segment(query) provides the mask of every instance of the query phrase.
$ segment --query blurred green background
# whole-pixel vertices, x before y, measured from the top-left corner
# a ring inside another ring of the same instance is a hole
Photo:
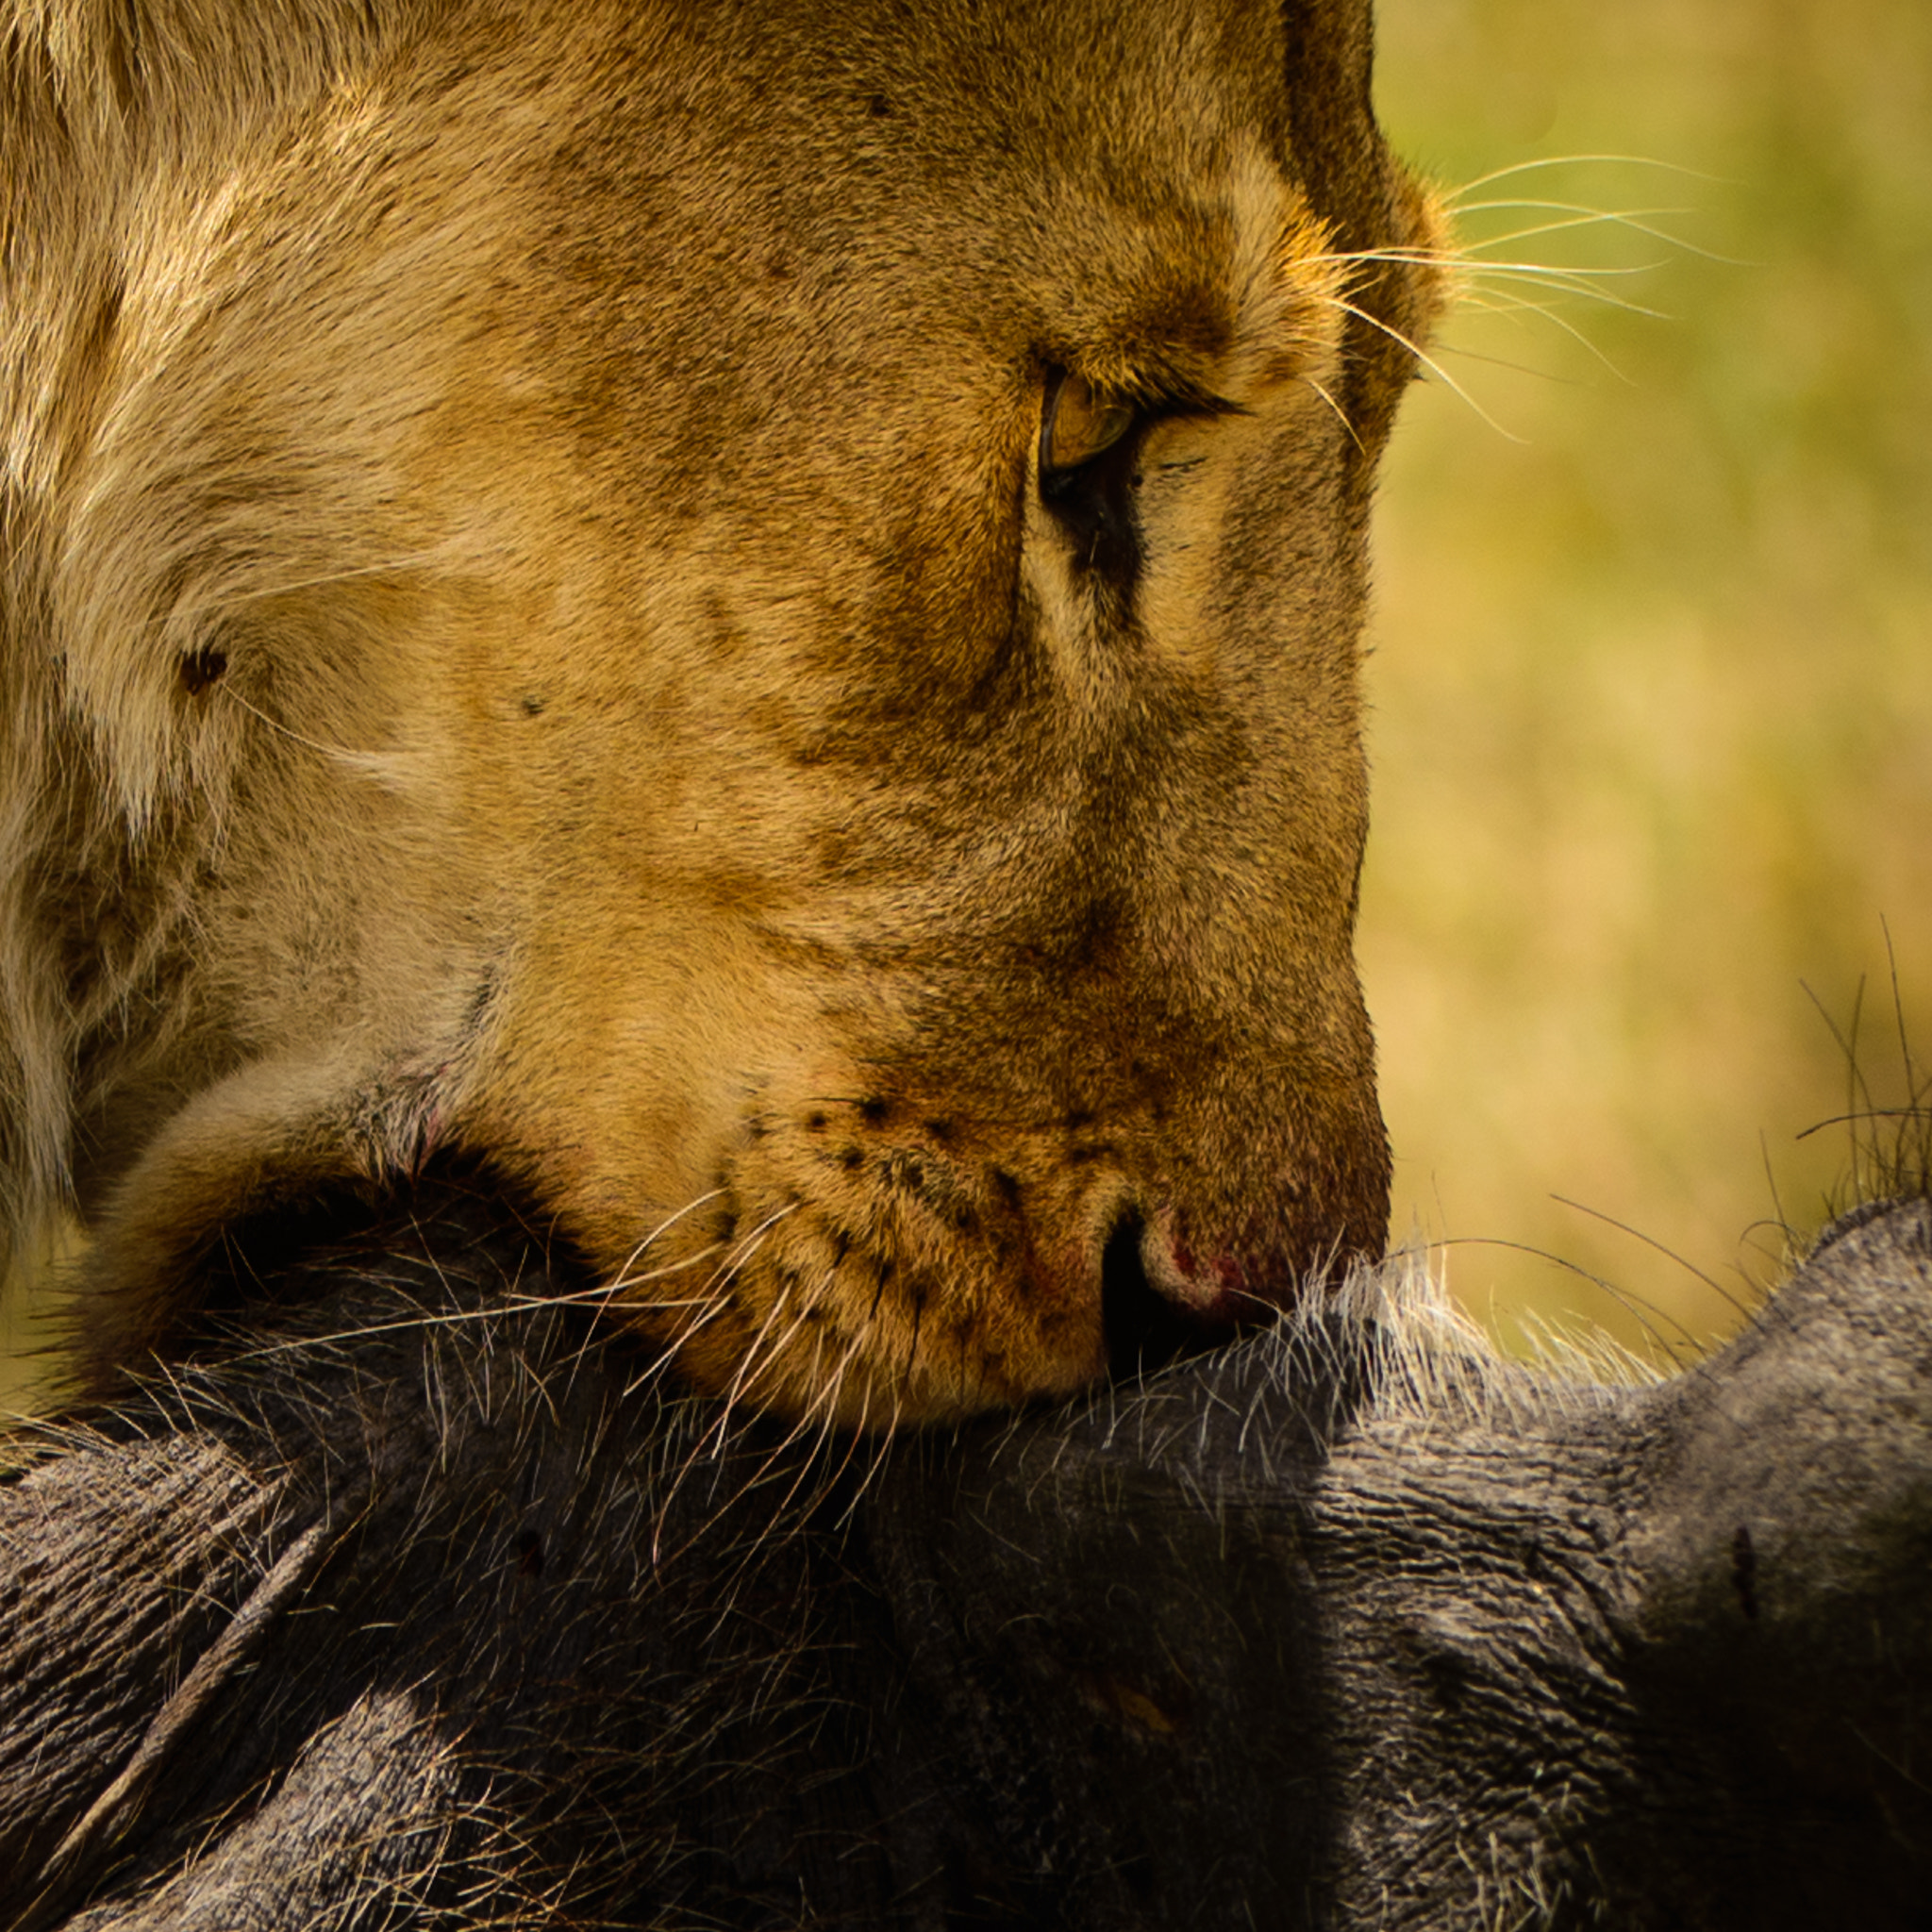
[[[1677,1344],[1724,1332],[1784,1258],[1782,1227],[1815,1229],[1848,1161],[1845,1128],[1805,1129],[1846,1111],[1846,1060],[1818,1008],[1846,1029],[1865,980],[1858,1058],[1880,1105],[1903,1090],[1885,927],[1920,1051],[1932,1058],[1932,15],[1924,0],[1381,0],[1377,102],[1395,146],[1445,187],[1541,156],[1647,156],[1690,173],[1598,162],[1507,175],[1467,197],[1684,209],[1657,223],[1704,255],[1597,225],[1475,250],[1489,258],[1647,271],[1592,278],[1614,299],[1664,311],[1659,319],[1558,294],[1525,278],[1477,275],[1439,360],[1497,428],[1436,379],[1413,390],[1382,491],[1370,684],[1375,802],[1360,945],[1396,1158],[1396,1224],[1444,1239],[1452,1287],[1510,1341],[1526,1314]],[[1467,240],[1564,219],[1532,208],[1470,216]],[[1559,323],[1510,305],[1552,303]]]

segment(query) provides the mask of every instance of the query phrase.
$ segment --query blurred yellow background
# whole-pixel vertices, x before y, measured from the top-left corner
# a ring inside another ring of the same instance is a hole
[[[1932,1058],[1932,11],[1917,0],[1381,0],[1377,104],[1396,147],[1445,186],[1543,156],[1641,155],[1691,173],[1598,162],[1509,174],[1465,198],[1684,209],[1655,224],[1724,261],[1602,227],[1539,234],[1478,256],[1647,272],[1591,277],[1611,298],[1665,311],[1661,320],[1560,295],[1524,277],[1481,276],[1439,358],[1476,408],[1434,379],[1413,390],[1382,490],[1370,683],[1375,808],[1360,943],[1396,1159],[1396,1224],[1443,1238],[1458,1297],[1513,1341],[1525,1312],[1681,1344],[1727,1330],[1783,1257],[1779,1222],[1812,1230],[1848,1162],[1846,1129],[1802,1130],[1846,1111],[1847,1066],[1818,1005],[1845,1028],[1866,980],[1859,1058],[1882,1104],[1903,1090],[1885,927],[1920,1050]],[[1565,218],[1533,206],[1470,216],[1469,236],[1501,236]],[[1682,1267],[1586,1208],[1676,1252]],[[1509,306],[1553,302],[1560,324]]]

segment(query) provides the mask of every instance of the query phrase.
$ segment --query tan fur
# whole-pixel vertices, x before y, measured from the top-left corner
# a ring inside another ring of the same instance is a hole
[[[1388,1166],[1351,940],[1365,810],[1357,668],[1371,473],[1435,296],[1430,214],[1368,119],[1366,8],[1220,0],[504,5],[405,0],[0,0],[0,1221],[16,1254],[70,1207],[93,1231],[95,1361],[128,1360],[165,1335],[188,1276],[224,1225],[338,1180],[382,1184],[442,1149],[481,1156],[543,1205],[698,1383],[795,1413],[875,1424],[1071,1390],[1102,1367],[1101,1256],[1116,1229],[1136,1227],[1152,1286],[1210,1322],[1291,1296],[1305,1272],[1382,1242]],[[1041,483],[1041,409],[1061,371],[1160,411],[1107,487],[1130,534],[1109,549]]]

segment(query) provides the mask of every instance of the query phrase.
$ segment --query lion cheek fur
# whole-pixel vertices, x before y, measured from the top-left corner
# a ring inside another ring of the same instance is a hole
[[[1357,671],[1372,468],[1434,299],[1428,210],[1367,119],[1365,7],[1327,9],[1322,58],[1288,47],[1278,8],[1235,6],[1211,35],[1188,8],[872,11],[784,7],[747,42],[720,12],[587,2],[468,40],[463,13],[359,6],[255,95],[32,105],[60,38],[0,0],[24,78],[0,121],[0,215],[42,251],[0,305],[7,550],[0,804],[25,857],[0,893],[0,1162],[18,1228],[74,1185],[98,1236],[86,1346],[102,1373],[166,1337],[198,1257],[225,1226],[340,1179],[382,1186],[442,1146],[493,1162],[552,1216],[683,1375],[752,1405],[871,1427],[1068,1391],[1106,1367],[1108,1259],[1136,1246],[1149,1291],[1214,1333],[1382,1242],[1389,1169],[1351,937],[1366,808]],[[1137,396],[1219,399],[1148,418],[1091,519],[1047,502],[1036,456],[1053,371]],[[102,320],[67,312],[84,261],[126,291]],[[161,0],[190,48],[209,20],[251,31],[211,0]],[[54,412],[32,401],[51,340],[77,392]]]

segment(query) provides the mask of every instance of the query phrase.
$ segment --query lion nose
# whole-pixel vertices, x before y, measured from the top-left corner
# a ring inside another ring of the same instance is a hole
[[[1165,1283],[1173,1272],[1158,1252],[1165,1245],[1136,1212],[1128,1212],[1117,1224],[1103,1251],[1101,1271],[1103,1324],[1109,1369],[1115,1379],[1129,1379],[1220,1344],[1232,1337],[1238,1323],[1223,1297],[1204,1298],[1166,1291],[1156,1285],[1155,1273]],[[1155,1250],[1155,1272],[1150,1272],[1149,1248]]]
[[[1380,1256],[1387,1222],[1386,1165],[1367,1164],[1360,1183],[1313,1191],[1299,1177],[1283,1178],[1257,1208],[1204,1213],[1169,1204],[1152,1215],[1141,1243],[1142,1266],[1155,1292],[1189,1310],[1193,1320],[1231,1328],[1264,1324],[1315,1291],[1339,1284],[1353,1265]]]

